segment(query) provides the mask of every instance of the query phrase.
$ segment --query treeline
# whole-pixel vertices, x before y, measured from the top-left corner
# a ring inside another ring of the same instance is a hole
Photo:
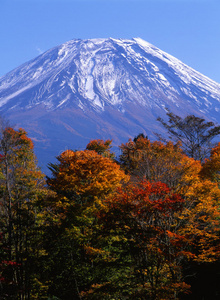
[[[143,133],[120,146],[121,154],[117,159],[111,151],[111,140],[92,140],[83,151],[66,150],[57,157],[57,163],[49,165],[51,176],[46,178],[38,167],[31,140],[23,129],[16,130],[8,126],[2,127],[0,145],[0,299],[45,299],[49,300],[92,299],[133,299],[137,300],[194,299],[209,300],[219,299],[220,291],[218,284],[219,276],[220,234],[220,212],[219,208],[220,194],[219,182],[220,178],[220,143],[212,147],[211,140],[220,133],[220,128],[212,123],[189,115],[184,120],[168,111],[169,123],[160,120],[175,141],[166,141],[160,137],[160,141],[151,141]]]

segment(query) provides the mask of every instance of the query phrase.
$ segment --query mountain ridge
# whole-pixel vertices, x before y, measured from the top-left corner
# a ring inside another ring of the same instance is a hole
[[[132,40],[127,40],[108,38],[110,39],[72,40],[59,46],[52,48],[29,62],[19,67],[0,78],[0,93],[1,97],[0,106],[3,107],[7,102],[41,83],[49,78],[43,91],[38,93],[34,98],[33,103],[28,103],[27,108],[40,103],[36,98],[41,99],[43,95],[47,100],[43,100],[48,108],[55,109],[63,105],[70,95],[70,93],[65,95],[64,100],[57,105],[53,105],[46,94],[47,89],[51,88],[54,83],[66,68],[72,65],[71,74],[76,72],[75,77],[79,77],[83,86],[78,86],[78,91],[83,97],[87,99],[95,105],[103,109],[103,104],[99,98],[103,98],[111,104],[121,104],[113,90],[115,88],[113,79],[106,74],[109,85],[105,84],[98,88],[98,93],[101,97],[94,93],[92,74],[94,78],[93,69],[94,57],[100,55],[100,51],[108,52],[109,48],[112,54],[110,58],[115,60],[119,57],[118,63],[123,64],[130,64],[133,72],[142,70],[148,78],[152,73],[155,78],[150,77],[152,82],[153,78],[155,82],[167,89],[169,86],[169,80],[173,81],[169,72],[169,68],[173,69],[184,83],[188,85],[193,85],[195,77],[197,85],[200,80],[206,83],[206,90],[214,97],[220,101],[220,97],[216,91],[216,84],[220,90],[220,85],[207,77],[187,66],[177,59],[139,38],[135,38]],[[76,93],[77,89],[77,82],[72,81],[70,76],[68,83],[63,80],[60,84],[60,89],[58,92],[62,93],[64,86],[71,89],[72,94]],[[1,95],[5,88],[7,93],[7,87],[2,86],[2,80],[5,85],[5,76],[9,86],[8,94],[4,95],[3,100]],[[176,91],[182,93],[181,87],[176,85]],[[147,50],[147,56],[140,55],[139,53]],[[86,75],[86,81],[83,82],[82,75]],[[21,85],[20,90],[16,89],[17,84]],[[106,88],[106,94],[100,91]],[[78,105],[82,107],[84,105],[79,101]],[[74,65],[74,59],[79,55],[78,62],[76,58]],[[113,66],[108,64],[110,71]],[[165,75],[160,71],[165,69]],[[139,47],[138,52],[133,49]],[[183,72],[185,67],[188,72]],[[142,103],[146,102],[146,96]],[[116,50],[116,46],[121,48]],[[17,82],[16,78],[21,78]],[[108,47],[111,42],[111,48]],[[148,69],[144,66],[147,64]],[[125,69],[130,66],[126,65]],[[143,65],[143,57],[145,61]],[[140,69],[136,68],[140,65]],[[27,81],[31,82],[27,85]],[[15,79],[15,81],[9,79]]]
[[[158,116],[166,117],[166,108],[182,116],[189,114],[194,114],[216,122],[220,123],[219,111],[220,107],[220,84],[199,73],[179,60],[140,38],[128,39],[119,39],[110,38],[104,39],[72,40],[51,49],[8,73],[0,79],[0,112],[21,127],[27,130],[30,136],[35,142],[38,156],[48,162],[54,157],[67,148],[85,147],[89,140],[95,138],[111,138],[118,144],[142,132],[154,139],[153,132],[163,130],[156,120]]]

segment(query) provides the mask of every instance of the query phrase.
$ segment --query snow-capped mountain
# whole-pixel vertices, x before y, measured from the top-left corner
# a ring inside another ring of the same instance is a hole
[[[62,151],[68,148],[84,148],[89,140],[95,138],[113,138],[115,144],[119,144],[142,132],[154,139],[153,132],[162,130],[156,120],[158,116],[164,117],[166,107],[175,113],[181,115],[193,114],[206,117],[220,124],[220,85],[189,67],[177,59],[139,38],[135,38],[131,40],[109,38],[107,39],[72,40],[48,51],[26,63],[0,78],[0,111],[8,116],[11,122],[27,130],[31,138],[35,141],[39,161],[49,162]]]

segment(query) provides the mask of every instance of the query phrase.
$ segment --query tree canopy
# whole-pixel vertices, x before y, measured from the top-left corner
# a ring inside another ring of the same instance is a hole
[[[0,140],[0,299],[21,300],[43,299],[69,300],[112,299],[118,300],[133,299],[166,300],[212,298],[220,292],[218,286],[214,287],[212,292],[206,281],[208,276],[217,282],[218,278],[220,251],[220,206],[220,144],[211,149],[210,158],[202,158],[201,154],[205,148],[208,152],[209,143],[218,131],[210,131],[211,124],[193,117],[182,119],[174,115],[170,115],[185,131],[172,127],[175,141],[151,141],[144,134],[140,134],[120,146],[121,154],[119,161],[114,160],[114,156],[110,151],[112,140],[91,140],[83,151],[66,150],[57,157],[57,163],[49,164],[51,174],[46,180],[37,165],[33,143],[23,129],[16,130],[8,126],[2,129]],[[201,149],[197,148],[182,149],[184,139],[190,138],[190,128],[194,124],[196,129],[191,129],[193,137],[197,134]],[[194,281],[202,274],[205,279],[201,282],[208,296],[199,298],[201,287],[200,281],[196,292]],[[214,272],[205,276],[208,267]],[[178,139],[179,134],[184,137],[182,141]]]
[[[20,129],[16,130],[10,127],[2,128],[0,140],[0,151],[1,155],[0,162],[0,231],[2,235],[0,242],[1,246],[4,251],[0,263],[1,287],[0,291],[1,299],[29,299],[30,295],[30,289],[33,283],[33,270],[37,267],[36,258],[39,253],[38,242],[38,211],[37,206],[41,199],[46,197],[47,193],[45,186],[44,176],[37,166],[36,158],[33,149],[33,143],[24,130]]]
[[[220,134],[220,126],[216,125],[212,122],[208,122],[203,118],[197,117],[193,115],[188,115],[184,118],[181,117],[169,111],[168,110],[167,115],[169,118],[167,123],[160,117],[157,119],[164,127],[168,132],[169,138],[175,142],[181,141],[182,148],[187,155],[197,160],[203,161],[205,157],[209,157],[210,151],[213,146],[212,141],[216,136]]]

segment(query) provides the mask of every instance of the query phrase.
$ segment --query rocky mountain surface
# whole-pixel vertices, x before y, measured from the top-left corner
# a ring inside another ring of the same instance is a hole
[[[44,167],[65,149],[84,149],[89,140],[96,138],[113,139],[113,144],[117,145],[142,132],[148,135],[151,139],[155,139],[154,133],[162,130],[160,125],[156,120],[158,116],[165,117],[165,107],[179,115],[195,114],[220,124],[220,85],[186,65],[179,60],[137,37],[131,40],[110,38],[108,39],[73,40],[49,50],[0,78],[0,113],[8,118],[11,123],[26,130],[35,143],[39,164]]]

